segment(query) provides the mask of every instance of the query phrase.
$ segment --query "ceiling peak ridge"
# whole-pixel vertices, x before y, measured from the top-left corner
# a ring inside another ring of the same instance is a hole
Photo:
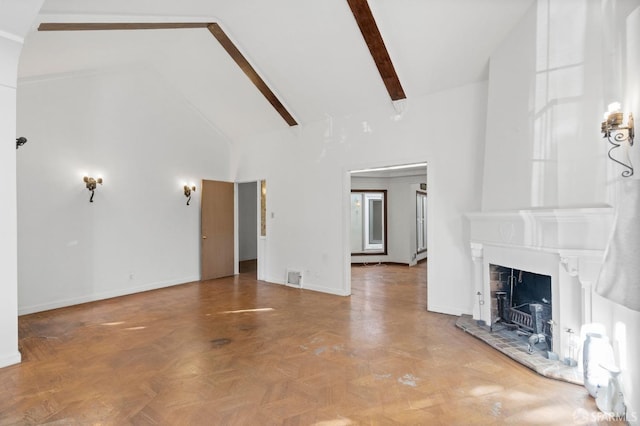
[[[89,77],[93,76],[111,74],[119,71],[120,67],[101,67],[99,68],[90,68],[79,70],[32,75],[21,77],[19,76],[17,80],[19,85],[37,84],[41,82],[61,80],[73,78]]]
[[[188,98],[180,88],[165,78],[165,76],[156,69],[145,64],[136,63],[134,68],[138,73],[142,73],[147,75],[151,74],[156,78],[158,82],[161,82],[165,91],[177,101],[181,103],[183,107],[189,110],[203,122],[208,127],[215,133],[220,136],[227,147],[230,151],[234,148],[235,144],[233,139],[218,127],[201,109]],[[114,69],[113,71],[118,71]]]
[[[22,44],[24,43],[24,38],[16,34],[9,32],[1,30],[0,31],[0,38]]]
[[[44,82],[76,78],[88,78],[100,76],[118,75],[119,74],[125,75],[129,74],[133,71],[139,74],[152,75],[164,84],[165,91],[185,108],[189,110],[203,122],[214,133],[218,135],[230,150],[234,148],[234,141],[223,131],[197,106],[189,100],[179,88],[167,81],[165,77],[154,68],[142,63],[130,63],[125,66],[114,66],[106,68],[96,68],[57,73],[23,77],[18,77],[18,86],[25,85],[36,84]]]
[[[151,73],[157,76],[162,77],[156,70],[143,63],[137,62],[130,62],[106,67],[102,66],[97,68],[89,68],[78,70],[23,76],[19,76],[17,80],[19,85],[37,84],[43,82],[69,79],[76,78],[83,78],[121,74],[126,74],[132,71],[138,72]]]

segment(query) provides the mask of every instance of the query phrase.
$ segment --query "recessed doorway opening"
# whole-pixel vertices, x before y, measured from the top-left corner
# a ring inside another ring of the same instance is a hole
[[[258,240],[261,233],[261,224],[259,212],[259,205],[261,198],[261,182],[251,182],[237,183],[237,203],[238,207],[237,222],[238,230],[237,234],[238,264],[238,273],[250,274],[252,278],[257,278],[259,257]]]
[[[427,163],[424,162],[353,170],[348,172],[349,186],[348,214],[345,210],[345,230],[348,242],[348,252],[345,262],[346,268],[347,294],[357,294],[361,289],[357,290],[351,286],[373,285],[382,287],[386,283],[362,279],[363,271],[354,268],[382,268],[393,265],[393,272],[389,269],[377,271],[387,280],[390,273],[402,273],[404,280],[409,276],[416,281],[416,286],[426,286],[426,276],[428,249],[428,210]],[[426,293],[420,292],[420,303],[426,310]],[[424,268],[424,273],[414,275],[410,268]]]

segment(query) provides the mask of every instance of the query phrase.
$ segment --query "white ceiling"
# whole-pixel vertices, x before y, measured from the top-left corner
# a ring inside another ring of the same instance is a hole
[[[40,22],[185,21],[218,22],[299,123],[303,124],[360,111],[373,105],[392,104],[346,0],[242,0],[44,0]],[[205,117],[232,140],[239,141],[256,133],[288,128],[286,124],[206,29],[128,31],[36,32],[34,28],[25,41],[19,69],[20,79],[115,67],[123,64],[141,66],[157,73]],[[486,79],[489,55],[532,4],[534,0],[368,0],[409,102],[414,98],[438,91]]]

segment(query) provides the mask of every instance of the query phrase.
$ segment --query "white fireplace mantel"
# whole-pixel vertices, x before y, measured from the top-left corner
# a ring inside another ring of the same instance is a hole
[[[556,252],[561,249],[582,251],[587,250],[604,250],[608,239],[613,219],[613,209],[609,207],[594,208],[535,210],[502,211],[490,212],[475,212],[466,214],[471,224],[471,241],[497,245],[524,247],[540,250]]]
[[[568,329],[579,330],[580,326],[591,321],[591,307],[592,287],[597,279],[613,222],[614,212],[612,207],[596,207],[592,208],[551,209],[483,212],[473,212],[466,215],[470,222],[470,240],[471,256],[474,263],[474,318],[491,322],[491,305],[489,264],[493,264],[552,276],[553,320],[559,332],[554,333],[554,351],[563,351],[566,344],[564,331]]]

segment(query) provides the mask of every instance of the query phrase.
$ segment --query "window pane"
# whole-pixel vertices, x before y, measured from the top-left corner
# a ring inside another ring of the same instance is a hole
[[[363,191],[352,190],[351,197],[351,250],[352,254],[386,254],[386,238],[387,234],[386,227],[386,190],[361,190]]]
[[[369,202],[369,242],[372,244],[382,244],[383,240],[383,217],[382,200],[376,199],[370,199]]]
[[[374,251],[382,252],[384,249],[385,220],[384,213],[384,205],[385,201],[383,192],[368,192],[364,194],[365,203],[364,220],[364,234],[365,236],[364,249],[369,252]]]

